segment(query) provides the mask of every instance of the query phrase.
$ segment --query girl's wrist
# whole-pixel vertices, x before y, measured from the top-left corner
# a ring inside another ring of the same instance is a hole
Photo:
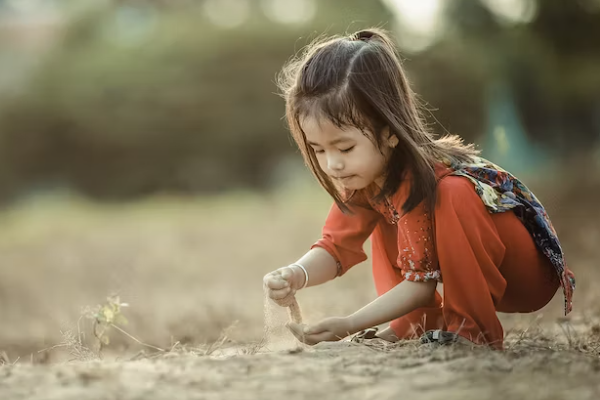
[[[292,278],[291,287],[296,291],[304,288],[307,281],[307,277],[303,269],[296,264],[291,264],[283,268],[292,270]]]
[[[378,325],[378,323],[372,319],[371,315],[364,315],[366,314],[360,310],[346,317],[347,321],[348,330],[352,331],[352,334],[357,333],[366,329],[372,328]]]
[[[297,290],[302,289],[303,289],[308,285],[309,281],[309,277],[308,272],[302,264],[294,263],[289,266],[290,267],[294,268],[294,273],[299,275],[298,283],[299,283]]]
[[[349,335],[352,335],[361,331],[362,330],[360,326],[358,326],[358,322],[355,315],[353,314],[348,316],[344,317]]]

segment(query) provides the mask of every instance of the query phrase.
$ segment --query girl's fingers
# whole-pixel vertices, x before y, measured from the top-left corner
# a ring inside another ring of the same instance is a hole
[[[294,274],[292,269],[290,268],[282,268],[284,269],[280,269],[278,272],[283,279],[287,281],[291,280],[293,278]]]
[[[287,327],[296,338],[301,342],[306,343],[305,340],[305,336],[303,332],[304,330],[304,325],[302,324],[298,324],[293,322],[289,322],[291,323],[286,324]]]
[[[266,285],[269,289],[274,290],[278,290],[283,289],[289,287],[289,283],[287,281],[280,278],[272,278],[265,281]]]
[[[325,341],[335,341],[340,339],[334,337],[331,332],[326,331],[318,334],[308,335],[304,333],[305,325],[301,324],[289,323],[286,325],[293,335],[301,342],[311,346],[319,343]]]
[[[305,329],[305,334],[313,335],[318,334],[329,331],[330,328],[327,326],[326,321],[324,322],[318,323],[309,327],[308,325]]]
[[[277,300],[281,300],[287,297],[291,294],[291,289],[290,287],[278,290],[270,290],[269,293],[269,297],[272,299]]]
[[[328,332],[324,332],[317,334],[309,335],[305,335],[305,343],[310,344],[308,345],[313,345],[317,344],[321,342],[332,341],[337,341],[341,339],[337,337],[330,332],[326,331]]]

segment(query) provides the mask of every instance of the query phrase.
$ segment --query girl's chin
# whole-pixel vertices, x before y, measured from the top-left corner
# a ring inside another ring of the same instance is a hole
[[[365,188],[369,185],[363,181],[359,179],[352,179],[351,181],[345,182],[341,182],[341,186],[345,189],[348,190],[360,190]]]

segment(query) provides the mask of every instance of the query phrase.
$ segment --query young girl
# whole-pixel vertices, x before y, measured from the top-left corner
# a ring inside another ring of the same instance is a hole
[[[295,263],[267,274],[263,280],[271,299],[281,306],[289,306],[298,290],[323,283],[343,274],[367,258],[362,248],[367,238],[371,236],[373,277],[379,298],[349,316],[326,319],[312,326],[289,325],[294,335],[307,344],[337,340],[383,323],[391,322],[378,336],[387,340],[418,338],[429,341],[466,341],[502,349],[504,332],[495,312],[528,313],[544,308],[561,286],[565,297],[565,314],[571,311],[575,278],[566,265],[558,239],[544,209],[531,192],[514,176],[479,156],[473,145],[464,145],[456,135],[435,139],[428,130],[418,110],[416,97],[409,86],[394,44],[384,31],[372,29],[358,32],[348,37],[336,37],[312,44],[301,58],[293,61],[284,68],[282,83],[288,124],[307,165],[335,202],[326,220],[322,236],[303,257]],[[443,299],[436,290],[437,282],[443,282]]]

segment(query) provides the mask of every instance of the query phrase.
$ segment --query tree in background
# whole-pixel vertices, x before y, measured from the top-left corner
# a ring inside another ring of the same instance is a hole
[[[487,99],[498,86],[505,86],[516,103],[517,112],[523,122],[528,136],[535,141],[566,150],[577,151],[597,143],[600,133],[600,45],[600,2],[596,0],[563,1],[559,0],[513,0],[451,0],[446,3],[445,17],[446,29],[438,42],[424,52],[414,56],[413,67],[424,95],[440,111],[436,114],[443,123],[460,128],[458,133],[474,139],[485,131],[486,122],[480,116],[486,116]],[[461,119],[460,109],[464,106],[477,112]]]
[[[283,121],[284,105],[276,93],[275,76],[286,60],[319,32],[339,33],[352,26],[368,26],[389,18],[389,11],[380,4],[341,0],[320,2],[306,0],[274,1],[222,1],[208,0],[203,2],[117,1],[78,11],[77,17],[65,27],[62,40],[35,73],[22,97],[4,99],[0,119],[0,162],[6,174],[4,187],[5,197],[33,187],[69,186],[96,198],[126,198],[164,191],[183,192],[209,192],[235,187],[263,188],[269,185],[271,172],[283,158],[295,152]]]
[[[239,187],[268,188],[282,161],[296,153],[283,122],[283,102],[276,94],[275,75],[292,53],[320,34],[343,33],[375,25],[394,30],[403,49],[409,75],[429,110],[433,130],[457,133],[470,141],[484,141],[486,136],[502,137],[501,123],[507,135],[522,131],[522,146],[539,143],[574,151],[592,146],[599,134],[600,55],[595,38],[600,37],[600,14],[597,0],[559,1],[511,1],[521,5],[520,14],[497,5],[508,0],[444,0],[443,22],[436,41],[415,51],[414,42],[395,22],[401,0],[378,2],[339,0],[211,0],[197,1],[117,0],[96,3],[96,8],[81,8],[81,2],[71,1],[72,17],[62,31],[59,45],[44,57],[18,95],[0,95],[0,195],[6,200],[42,187],[70,187],[96,198],[129,198],[159,192],[200,193]]]

